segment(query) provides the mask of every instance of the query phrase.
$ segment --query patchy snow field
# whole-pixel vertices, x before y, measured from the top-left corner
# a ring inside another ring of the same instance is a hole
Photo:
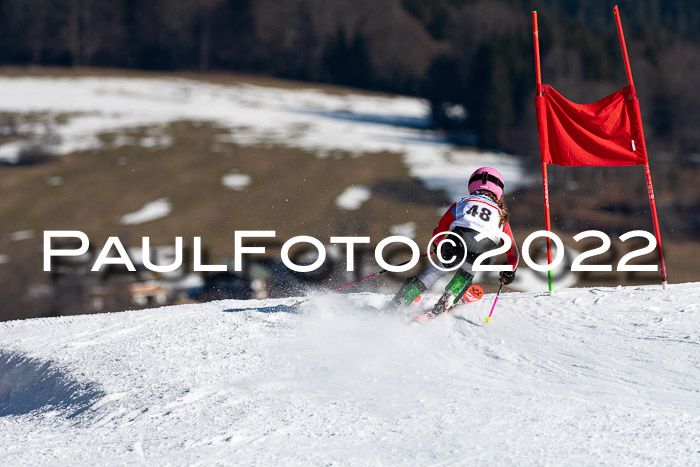
[[[288,89],[258,86],[248,84],[222,85],[178,78],[46,77],[0,77],[0,112],[37,113],[60,118],[55,129],[61,139],[56,150],[63,154],[103,147],[98,135],[149,126],[149,134],[140,140],[122,134],[112,141],[112,146],[137,145],[148,148],[167,148],[173,139],[158,132],[169,123],[180,120],[211,122],[229,131],[219,136],[219,143],[231,142],[241,145],[280,145],[310,150],[322,158],[341,152],[359,156],[367,153],[390,152],[402,154],[412,176],[423,181],[429,189],[447,189],[451,199],[462,196],[464,179],[472,170],[485,165],[497,166],[512,189],[525,183],[524,169],[516,157],[456,148],[438,133],[428,130],[429,114],[426,102],[415,98],[358,94],[331,94],[315,89]],[[11,161],[16,159],[20,145],[14,142],[0,145],[0,158]],[[44,125],[37,122],[38,130]]]
[[[657,286],[563,290],[552,298],[543,293],[509,293],[501,296],[491,325],[481,326],[494,295],[426,325],[407,324],[408,316],[377,317],[370,307],[384,303],[389,297],[375,294],[337,295],[317,298],[303,305],[299,313],[289,313],[282,300],[220,302],[111,314],[0,322],[0,465],[62,464],[67,465],[163,464],[296,465],[700,465],[700,284],[679,284],[664,292]],[[421,302],[426,308],[435,296]]]

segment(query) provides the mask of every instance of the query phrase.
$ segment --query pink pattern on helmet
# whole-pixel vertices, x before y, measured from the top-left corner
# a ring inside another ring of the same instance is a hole
[[[500,199],[503,195],[504,189],[504,181],[502,176],[496,169],[489,167],[483,167],[478,169],[470,176],[468,187],[470,194],[478,190],[486,190],[490,191],[496,195],[496,197]]]

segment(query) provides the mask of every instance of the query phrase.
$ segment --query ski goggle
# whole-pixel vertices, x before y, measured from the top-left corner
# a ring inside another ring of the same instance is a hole
[[[480,181],[483,186],[488,182],[492,182],[493,183],[502,189],[504,189],[504,185],[502,181],[498,178],[486,172],[482,172],[471,177],[468,183],[470,184],[474,182],[478,182]]]

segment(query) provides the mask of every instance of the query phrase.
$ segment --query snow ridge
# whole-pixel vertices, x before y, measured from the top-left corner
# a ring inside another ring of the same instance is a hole
[[[20,353],[0,349],[0,417],[25,415],[31,413],[44,413],[51,412],[60,414],[68,418],[74,418],[87,411],[94,402],[105,395],[95,383],[84,382],[76,379],[67,371],[52,361],[29,357]]]

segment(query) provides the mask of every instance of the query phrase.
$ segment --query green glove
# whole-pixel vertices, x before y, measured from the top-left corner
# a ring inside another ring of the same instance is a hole
[[[502,271],[500,274],[501,281],[504,285],[508,285],[512,283],[514,279],[515,274],[515,270],[513,271]]]

